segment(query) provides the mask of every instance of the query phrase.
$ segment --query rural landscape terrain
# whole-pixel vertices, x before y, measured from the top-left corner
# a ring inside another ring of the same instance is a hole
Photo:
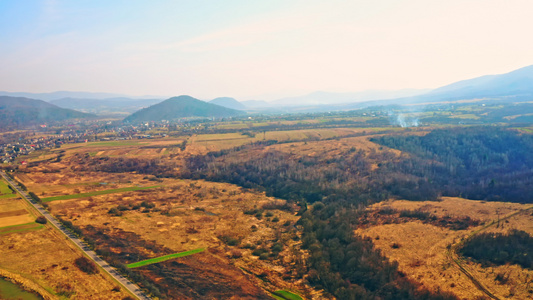
[[[136,1],[0,0],[0,300],[473,300],[533,300],[533,39],[528,37],[533,26],[533,0],[397,0],[190,1],[180,0]]]
[[[0,270],[3,298],[12,293],[24,299],[504,299],[524,299],[533,298],[533,193],[530,188],[533,174],[533,127],[530,122],[533,104],[522,98],[473,99],[430,103],[382,104],[349,110],[281,114],[239,110],[233,98],[222,98],[215,105],[186,96],[174,97],[120,119],[64,111],[65,120],[50,121],[29,116],[23,123],[20,117],[46,106],[50,113],[59,108],[43,101],[5,96],[0,99],[15,106],[5,105],[1,138],[2,168],[7,176],[0,183]]]

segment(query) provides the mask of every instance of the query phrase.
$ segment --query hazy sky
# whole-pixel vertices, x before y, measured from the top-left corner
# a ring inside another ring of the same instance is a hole
[[[121,93],[133,95],[176,95],[185,94],[204,99],[231,95],[239,100],[264,99],[305,94],[314,91],[349,92],[372,89],[433,88],[459,80],[490,74],[504,73],[533,63],[533,39],[530,32],[533,27],[533,0],[367,0],[323,1],[257,0],[118,1],[60,1],[0,0],[0,90],[15,92],[48,92],[60,90]]]

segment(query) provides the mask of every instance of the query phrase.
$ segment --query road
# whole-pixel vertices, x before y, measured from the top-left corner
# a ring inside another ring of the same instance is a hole
[[[58,221],[38,203],[34,200],[14,182],[11,178],[6,175],[4,171],[0,171],[0,175],[26,200],[48,220],[48,222],[54,226],[68,238],[82,251],[105,271],[125,288],[139,299],[144,300],[150,300],[151,298],[146,295],[140,288],[117,272],[117,270],[110,265],[104,260],[99,257],[95,252],[90,249],[86,243],[85,243],[72,233]]]

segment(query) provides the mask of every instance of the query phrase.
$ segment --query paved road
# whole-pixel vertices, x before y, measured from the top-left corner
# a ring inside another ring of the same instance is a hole
[[[150,300],[151,298],[146,295],[139,287],[118,273],[116,269],[111,266],[105,261],[99,257],[96,253],[89,248],[87,244],[82,241],[59,222],[47,211],[38,203],[35,201],[10,178],[6,175],[4,171],[0,171],[0,175],[24,198],[37,210],[54,226],[66,236],[89,257],[104,270],[123,286],[139,299],[144,300]]]

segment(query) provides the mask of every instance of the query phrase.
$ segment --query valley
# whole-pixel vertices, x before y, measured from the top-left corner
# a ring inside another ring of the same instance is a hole
[[[79,236],[103,259],[155,298],[166,299],[233,298],[266,299],[284,297],[276,291],[292,292],[303,299],[344,298],[344,290],[351,289],[348,295],[378,295],[388,298],[384,288],[394,281],[396,296],[402,289],[412,297],[434,297],[438,299],[463,299],[487,297],[457,266],[448,254],[451,247],[470,233],[528,206],[507,199],[505,190],[492,189],[506,202],[470,200],[453,196],[455,188],[463,189],[459,183],[444,190],[416,176],[433,176],[433,171],[417,171],[418,158],[427,166],[424,158],[415,152],[387,147],[379,144],[413,137],[431,140],[431,133],[455,134],[457,127],[428,126],[403,128],[394,126],[323,127],[311,118],[297,122],[305,127],[298,127],[288,118],[277,123],[264,122],[258,126],[235,127],[235,121],[199,123],[194,134],[186,128],[154,127],[145,132],[152,138],[116,139],[111,131],[99,141],[63,144],[59,147],[42,149],[18,158],[12,175],[46,207],[48,211]],[[529,297],[530,270],[516,265],[488,267],[461,257],[462,263],[484,287],[500,299]],[[32,236],[54,231],[42,225],[32,225],[36,215],[22,214],[23,201],[10,202],[8,212],[0,221],[14,223],[0,229],[9,237],[2,246],[7,252]],[[532,218],[522,213],[503,221],[497,232],[508,233],[511,228],[523,230],[531,234]],[[345,272],[337,262],[358,269],[374,270],[379,277],[365,278]],[[529,132],[522,126],[516,129],[494,129],[524,138],[529,139]],[[59,277],[48,276],[48,284],[63,292]],[[1,269],[18,270],[19,274],[28,274],[22,265],[0,265]],[[72,287],[69,298],[84,299],[83,290]],[[136,263],[166,256],[173,258],[137,267]],[[356,262],[343,249],[366,253]],[[265,130],[265,125],[285,126],[285,130]],[[346,277],[349,284],[329,280]],[[507,278],[504,283],[495,279],[498,274]],[[324,259],[328,259],[330,267],[323,269]],[[411,160],[409,168],[399,167]],[[376,262],[368,266],[364,259]],[[502,184],[509,179],[495,179]],[[5,199],[12,199],[7,189]],[[33,279],[39,287],[44,282]]]

